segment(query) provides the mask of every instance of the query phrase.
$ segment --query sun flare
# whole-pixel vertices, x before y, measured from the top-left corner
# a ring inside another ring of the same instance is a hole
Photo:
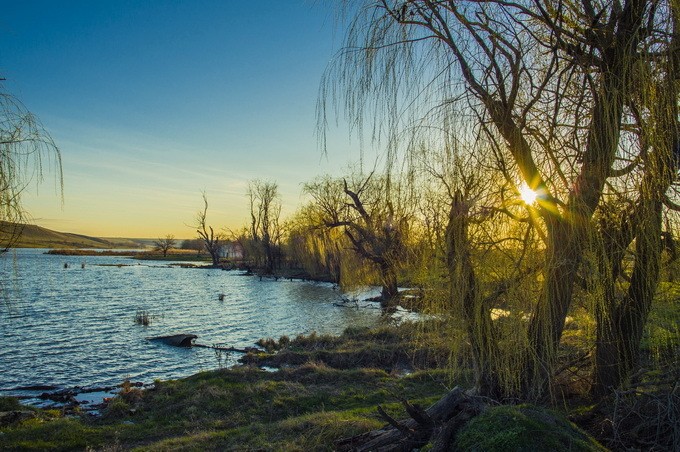
[[[527,185],[524,182],[519,189],[522,200],[528,205],[534,204],[538,196],[537,192],[533,190]]]

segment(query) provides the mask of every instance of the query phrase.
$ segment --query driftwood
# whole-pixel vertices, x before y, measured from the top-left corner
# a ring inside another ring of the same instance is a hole
[[[149,341],[156,341],[161,342],[168,345],[179,347],[190,347],[194,345],[194,340],[199,337],[194,334],[176,334],[174,335],[151,337],[145,338]]]
[[[239,348],[227,346],[219,345],[208,345],[195,343],[191,345],[195,347],[208,348],[222,351],[242,353],[244,354],[253,353],[264,353],[265,351],[256,347],[251,347]]]
[[[222,351],[244,353],[242,354],[253,353],[263,353],[264,351],[255,347],[249,347],[241,348],[231,347],[221,344],[207,345],[193,342],[199,337],[197,335],[191,334],[176,334],[176,335],[152,337],[145,338],[150,341],[158,341],[172,346],[183,347],[192,347],[209,348]]]
[[[336,441],[335,445],[338,451],[407,451],[424,446],[429,442],[433,443],[433,450],[440,451],[446,450],[458,431],[471,419],[482,412],[486,407],[481,398],[467,394],[463,389],[456,387],[438,401],[425,410],[404,400],[400,400],[411,418],[398,421],[389,416],[379,405],[377,409],[381,417],[387,421],[388,425],[380,429]]]

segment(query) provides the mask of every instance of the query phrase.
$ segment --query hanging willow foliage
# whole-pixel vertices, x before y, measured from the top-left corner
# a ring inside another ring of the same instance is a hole
[[[42,182],[45,168],[55,167],[59,189],[63,190],[61,158],[60,151],[49,134],[35,116],[27,110],[20,101],[0,87],[0,247],[6,250],[16,241],[21,232],[22,224],[27,218],[21,202],[21,195],[30,185]]]
[[[591,308],[597,320],[598,367],[610,366],[610,370],[596,371],[595,386],[605,392],[623,384],[634,365],[640,336],[658,280],[663,206],[673,205],[672,194],[677,172],[678,122],[678,0],[578,1],[481,1],[385,0],[344,2],[343,13],[350,17],[344,48],[332,62],[322,82],[318,112],[322,145],[331,107],[341,110],[360,136],[368,135],[387,150],[388,172],[399,162],[423,168],[439,167],[440,190],[448,194],[448,225],[443,247],[450,289],[446,302],[465,330],[479,391],[495,397],[517,397],[537,400],[551,395],[558,353],[568,314],[574,310],[586,264],[594,260],[597,271],[589,273],[604,301]],[[633,247],[635,255],[630,282],[619,304],[619,251]],[[520,184],[534,192],[535,202],[519,203]],[[605,217],[622,220],[601,229]],[[480,175],[482,182],[471,187],[469,176]],[[611,374],[611,366],[616,366],[616,377],[604,381],[600,377]],[[499,308],[510,313],[499,320]],[[439,160],[450,166],[433,165]]]

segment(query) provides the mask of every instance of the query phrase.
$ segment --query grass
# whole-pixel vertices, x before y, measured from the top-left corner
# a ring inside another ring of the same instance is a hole
[[[139,247],[138,243],[131,239],[107,239],[55,231],[34,225],[15,225],[4,221],[0,221],[0,240],[7,241],[7,231],[22,231],[16,242],[11,246],[17,248],[132,248]]]
[[[647,351],[654,359],[666,362],[676,360],[680,349],[680,283],[662,282],[659,286],[655,300],[645,330],[645,335],[641,344],[643,351]]]
[[[108,249],[104,250],[86,249],[50,249],[46,254],[54,255],[73,256],[108,256],[129,257],[138,252],[134,251],[124,250],[126,251]]]
[[[271,338],[259,340],[257,344],[269,353],[246,356],[246,362],[260,366],[279,367],[283,365],[299,365],[310,362],[323,362],[333,368],[346,369],[365,366],[383,369],[388,372],[402,372],[408,370],[438,369],[447,366],[450,353],[450,349],[446,343],[434,340],[423,340],[418,324],[412,323],[402,323],[399,328],[388,325],[371,329],[365,328],[347,328],[341,336],[319,335],[313,333],[307,336],[298,336],[293,339],[283,336],[277,341]]]
[[[46,254],[50,254],[72,256],[110,256],[129,257],[140,260],[190,261],[203,262],[211,262],[209,254],[197,254],[196,251],[176,249],[171,250],[164,256],[162,252],[158,251],[122,250],[117,250],[107,249],[103,250],[95,249],[51,249]]]
[[[0,412],[17,411],[25,410],[26,409],[16,398],[10,397],[0,397]]]
[[[125,449],[161,450],[176,449],[201,450],[250,449],[285,450],[332,450],[332,440],[382,426],[384,422],[375,415],[375,405],[382,404],[398,416],[404,416],[395,394],[402,395],[427,406],[446,391],[439,373],[416,373],[404,378],[397,378],[381,370],[371,369],[338,370],[318,363],[309,363],[302,366],[271,373],[248,367],[200,373],[187,379],[158,383],[155,389],[142,391],[135,388],[126,389],[110,405],[100,419],[53,417],[42,414],[37,419],[1,429],[0,450],[85,449],[116,445]]]
[[[384,426],[384,420],[377,415],[376,406],[380,405],[396,418],[407,417],[399,400],[402,396],[426,407],[444,394],[451,383],[446,370],[413,365],[414,370],[408,375],[393,371],[394,367],[412,356],[411,348],[415,346],[407,336],[413,325],[406,325],[403,330],[387,326],[376,329],[350,329],[339,337],[313,335],[262,341],[272,351],[285,349],[277,362],[288,366],[276,372],[265,372],[256,367],[248,366],[204,372],[181,380],[156,382],[154,389],[143,390],[124,384],[119,395],[110,402],[100,417],[65,417],[60,413],[39,411],[38,418],[0,428],[0,450],[86,449],[193,450],[332,450],[334,440]],[[254,362],[265,362],[279,355],[264,354],[250,359]]]
[[[197,254],[197,252],[193,250],[172,249],[164,256],[161,251],[145,251],[137,253],[133,255],[133,259],[144,260],[179,261],[202,262],[211,262],[211,258],[209,254],[205,253]]]

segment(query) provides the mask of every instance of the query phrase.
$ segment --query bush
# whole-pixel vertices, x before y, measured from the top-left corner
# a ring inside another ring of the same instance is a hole
[[[19,400],[13,397],[0,397],[0,412],[15,411],[27,410],[28,408],[22,405]]]

